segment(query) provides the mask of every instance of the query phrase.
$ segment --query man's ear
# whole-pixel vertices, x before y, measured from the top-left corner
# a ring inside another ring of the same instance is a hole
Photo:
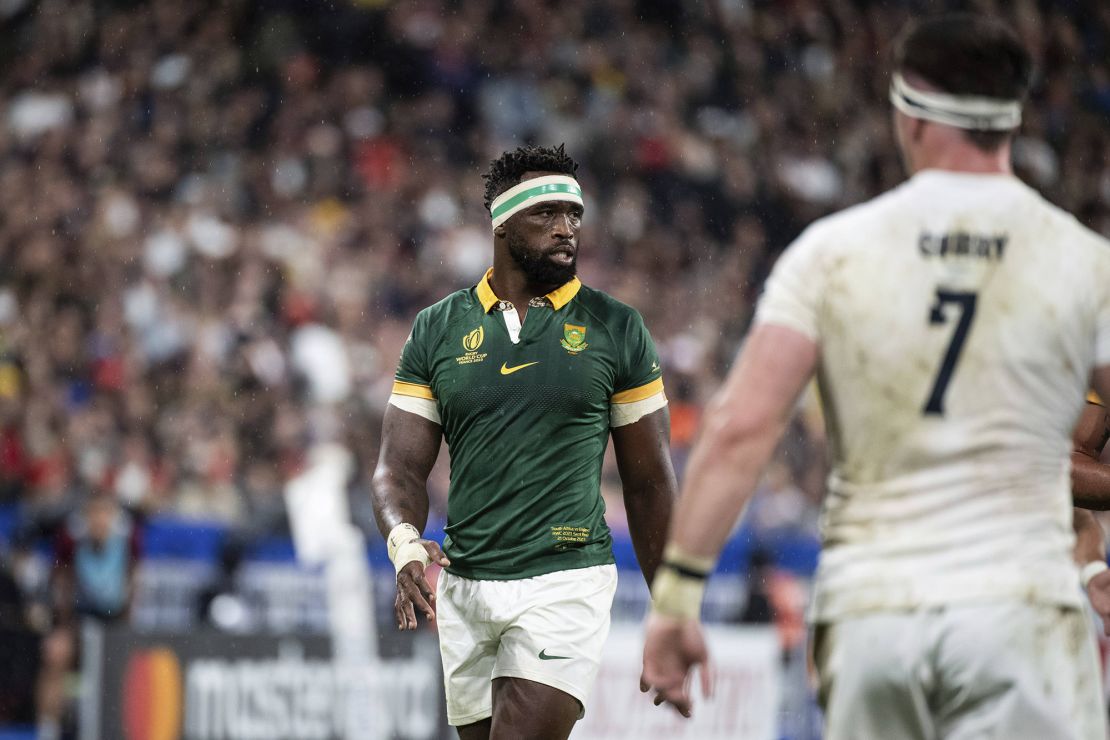
[[[507,230],[504,222],[493,229],[494,236],[499,238],[503,238],[506,236]]]

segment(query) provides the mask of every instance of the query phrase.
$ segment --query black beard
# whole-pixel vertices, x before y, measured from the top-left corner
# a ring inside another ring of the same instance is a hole
[[[575,277],[577,257],[576,252],[570,264],[565,266],[555,263],[542,254],[533,254],[523,240],[509,233],[508,238],[508,251],[514,261],[521,269],[529,283],[540,286],[560,286],[568,282]]]

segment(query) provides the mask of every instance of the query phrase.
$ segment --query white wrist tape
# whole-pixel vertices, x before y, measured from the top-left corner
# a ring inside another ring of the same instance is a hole
[[[387,539],[387,545],[388,555],[397,572],[410,562],[419,561],[424,568],[429,564],[430,559],[424,546],[420,543],[421,535],[420,531],[410,523],[402,523],[397,525],[391,530]]]
[[[1100,573],[1110,568],[1105,561],[1091,561],[1082,567],[1080,571],[1080,581],[1083,588],[1086,589],[1093,578]]]
[[[664,551],[664,560],[656,574],[651,588],[652,604],[652,611],[658,614],[683,619],[699,619],[701,606],[707,579],[715,565],[715,559],[690,555],[683,552],[676,545],[669,545]]]
[[[706,584],[704,578],[694,578],[683,575],[670,567],[663,564],[656,573],[651,590],[652,601],[651,612],[680,619],[699,619],[702,600]]]

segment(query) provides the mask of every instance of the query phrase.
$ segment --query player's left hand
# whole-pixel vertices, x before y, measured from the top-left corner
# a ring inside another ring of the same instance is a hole
[[[642,674],[640,682],[641,692],[656,690],[654,702],[657,706],[664,702],[671,704],[683,716],[689,718],[692,714],[692,702],[690,683],[693,667],[698,666],[702,693],[706,698],[712,695],[712,678],[709,663],[709,657],[700,623],[695,620],[680,619],[653,613],[647,618]]]
[[[1086,587],[1091,604],[1102,620],[1105,634],[1110,636],[1110,570],[1105,570],[1093,576]]]

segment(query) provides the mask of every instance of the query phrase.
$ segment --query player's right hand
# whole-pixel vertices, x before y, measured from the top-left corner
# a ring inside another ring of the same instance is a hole
[[[654,613],[650,613],[647,619],[640,690],[645,693],[651,690],[655,691],[654,705],[669,703],[684,717],[689,718],[692,714],[692,700],[690,685],[693,669],[697,667],[700,673],[702,694],[707,697],[712,696],[713,684],[708,652],[700,624],[697,620],[686,620]]]
[[[415,612],[418,608],[430,622],[435,620],[434,604],[435,594],[427,580],[424,566],[418,561],[414,560],[403,566],[397,576],[397,588],[395,600],[395,613],[399,630],[415,630],[418,625]],[[424,546],[432,562],[444,567],[450,564],[439,544],[432,540],[420,539],[420,544]]]

